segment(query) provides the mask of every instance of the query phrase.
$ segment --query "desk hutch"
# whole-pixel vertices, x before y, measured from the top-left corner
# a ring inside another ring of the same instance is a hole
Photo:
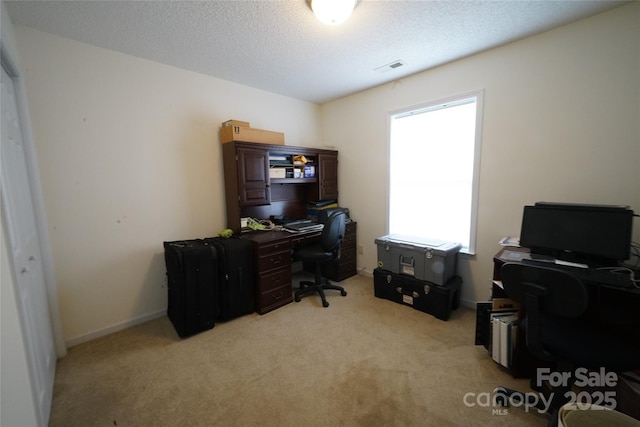
[[[227,220],[227,226],[236,232],[240,231],[240,217],[267,218],[272,215],[282,215],[293,218],[306,218],[307,201],[338,200],[338,151],[301,147],[239,142],[223,143],[223,157],[225,173]],[[275,155],[288,157],[297,156],[304,156],[315,169],[314,177],[296,178],[288,176],[282,178],[270,178],[270,169],[280,167],[292,172],[296,165],[282,165],[269,159]]]
[[[226,199],[227,227],[237,233],[241,232],[241,218],[248,217],[264,219],[274,216],[282,216],[292,218],[303,218],[307,216],[308,201],[338,200],[338,151],[304,147],[242,142],[223,143],[223,153]],[[283,231],[250,232],[243,235],[253,242],[256,277],[256,312],[263,314],[286,304],[292,301],[291,276],[291,253],[296,246],[313,242],[319,238],[321,232],[299,233],[290,233]],[[323,275],[332,280],[339,281],[356,274],[356,223],[352,221],[347,226],[340,259],[325,266]],[[292,160],[294,156],[304,156],[307,161],[305,165],[295,164]],[[283,174],[272,174],[270,169],[285,169]],[[309,166],[308,173],[304,173],[304,166]]]

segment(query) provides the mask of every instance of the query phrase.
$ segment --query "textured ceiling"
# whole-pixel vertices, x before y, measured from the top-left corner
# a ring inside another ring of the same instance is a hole
[[[404,77],[457,59],[611,9],[627,2],[623,1],[531,1],[523,0],[501,1],[441,1],[361,0],[346,24],[335,27],[323,25],[313,15],[306,0],[220,1],[27,1],[5,1],[13,22],[72,39],[307,101],[321,103]],[[374,69],[401,59],[403,66],[384,72]]]

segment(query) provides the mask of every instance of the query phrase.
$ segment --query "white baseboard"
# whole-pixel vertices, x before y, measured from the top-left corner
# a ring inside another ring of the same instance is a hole
[[[463,299],[461,299],[460,302],[460,306],[465,307],[471,309],[475,311],[476,309],[477,302],[475,301]]]
[[[67,340],[66,344],[68,348],[86,342],[132,327],[164,316],[166,315],[166,309],[145,315],[99,330]]]
[[[358,267],[357,270],[357,274],[360,275],[370,278],[373,278],[373,272],[366,269],[366,267]]]

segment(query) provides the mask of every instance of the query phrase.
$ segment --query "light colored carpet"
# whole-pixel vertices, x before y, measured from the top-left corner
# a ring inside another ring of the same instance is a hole
[[[328,293],[330,307],[323,308],[318,297],[310,296],[264,315],[253,314],[216,325],[213,329],[181,340],[166,317],[70,348],[67,356],[58,361],[50,426],[488,426],[545,426],[547,418],[516,408],[503,409],[503,414],[493,413],[498,407],[477,404],[500,384],[525,391],[529,391],[528,380],[515,380],[494,363],[483,347],[474,345],[475,311],[459,307],[446,322],[409,307],[374,297],[372,277],[356,276],[342,282],[349,294],[342,298],[337,291]]]

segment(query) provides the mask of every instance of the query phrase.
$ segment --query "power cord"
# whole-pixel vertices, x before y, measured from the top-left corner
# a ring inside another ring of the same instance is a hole
[[[597,270],[605,270],[609,271],[613,273],[625,274],[625,273],[629,274],[632,285],[636,288],[640,289],[640,279],[635,278],[636,273],[633,269],[626,267],[602,267]]]
[[[247,218],[247,227],[253,230],[260,231],[270,231],[276,229],[276,225],[272,221],[268,220],[259,220],[252,218]]]

